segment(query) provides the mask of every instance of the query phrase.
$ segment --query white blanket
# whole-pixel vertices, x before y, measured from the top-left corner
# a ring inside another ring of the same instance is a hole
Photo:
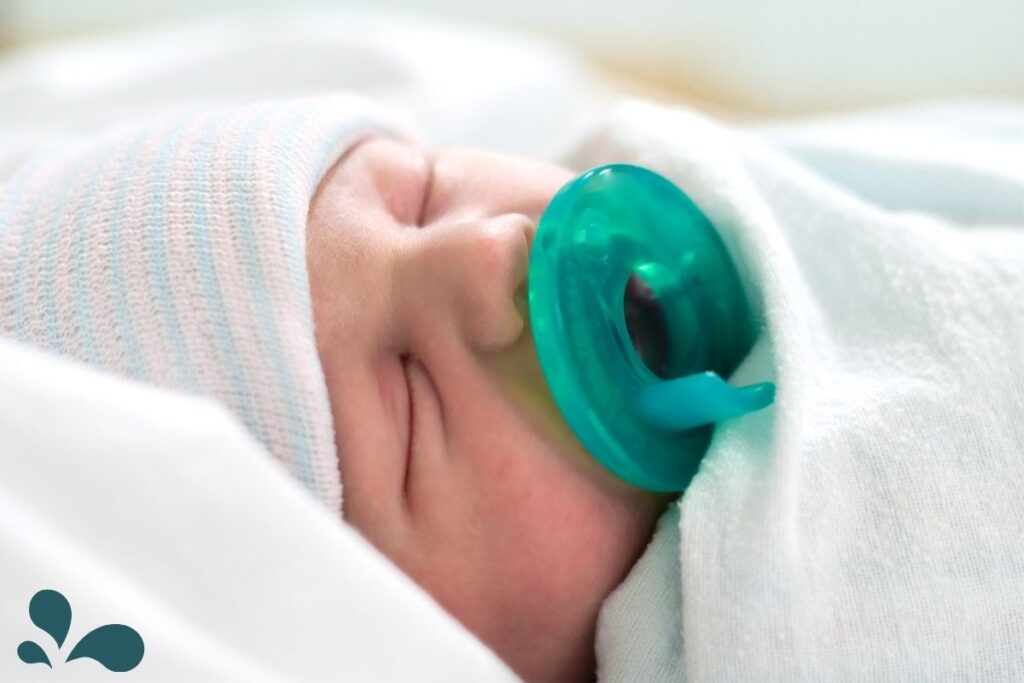
[[[572,54],[549,43],[519,34],[415,14],[409,15],[348,5],[303,7],[292,9],[229,13],[168,26],[22,50],[0,59],[0,182],[28,156],[42,148],[59,148],[80,137],[184,109],[242,103],[269,98],[315,95],[339,91],[367,95],[404,115],[435,144],[475,145],[533,156],[559,154],[581,122],[599,114],[597,104],[609,97],[599,78]]]
[[[0,339],[0,681],[110,681],[114,675],[91,658],[64,662],[73,646],[90,630],[107,623],[127,624],[142,636],[145,649],[140,665],[121,676],[134,681],[410,681],[519,680],[491,653],[353,530],[337,522],[224,410],[211,402],[134,384]],[[72,607],[71,629],[62,648],[29,620],[29,600],[41,589],[58,590]],[[18,660],[16,648],[26,639],[42,646],[55,670]]]
[[[784,153],[747,134],[731,132],[695,114],[636,104],[624,107],[582,144],[574,160],[584,166],[616,159],[645,164],[670,176],[696,200],[723,234],[747,281],[766,332],[734,378],[740,384],[773,378],[778,387],[772,408],[723,424],[681,504],[661,521],[655,542],[603,611],[598,650],[603,681],[1007,680],[1024,678],[1024,139],[1024,115],[1019,104],[922,108],[760,131]]]

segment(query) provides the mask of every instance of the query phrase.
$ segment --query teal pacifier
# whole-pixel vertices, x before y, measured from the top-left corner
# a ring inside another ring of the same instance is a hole
[[[717,232],[696,205],[673,183],[648,169],[619,164],[595,168],[572,180],[555,195],[542,217],[533,241],[528,274],[529,314],[539,361],[553,396],[566,421],[589,452],[616,476],[644,489],[665,492],[681,491],[688,485],[708,445],[714,423],[766,407],[774,400],[774,384],[767,382],[736,388],[723,381],[751,349],[756,333],[735,267]]]

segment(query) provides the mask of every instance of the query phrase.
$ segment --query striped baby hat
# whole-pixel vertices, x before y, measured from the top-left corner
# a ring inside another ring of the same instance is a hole
[[[322,176],[347,149],[365,136],[392,131],[386,115],[364,99],[347,96],[329,96],[185,112],[34,159],[0,187],[0,334],[143,382],[211,397],[224,404],[309,491],[332,510],[341,511],[341,487],[328,394],[315,343],[305,252],[305,226],[310,201]]]

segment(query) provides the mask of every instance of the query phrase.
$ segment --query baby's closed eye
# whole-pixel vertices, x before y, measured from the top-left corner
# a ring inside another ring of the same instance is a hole
[[[384,138],[375,138],[365,142],[354,153],[365,159],[373,178],[373,182],[384,208],[400,223],[411,226],[422,226],[430,199],[433,173],[432,159],[420,149],[411,145]]]

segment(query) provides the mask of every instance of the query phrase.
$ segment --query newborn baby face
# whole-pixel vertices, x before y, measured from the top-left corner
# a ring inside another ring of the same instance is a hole
[[[554,165],[462,149],[424,150],[402,142],[368,139],[349,152],[324,178],[310,208],[307,251],[318,348],[330,394],[344,494],[344,518],[527,680],[577,680],[592,675],[594,627],[600,603],[622,579],[647,542],[667,499],[640,491],[616,479],[588,455],[562,419],[541,375],[526,314],[526,278],[529,250],[541,212],[572,173]]]

